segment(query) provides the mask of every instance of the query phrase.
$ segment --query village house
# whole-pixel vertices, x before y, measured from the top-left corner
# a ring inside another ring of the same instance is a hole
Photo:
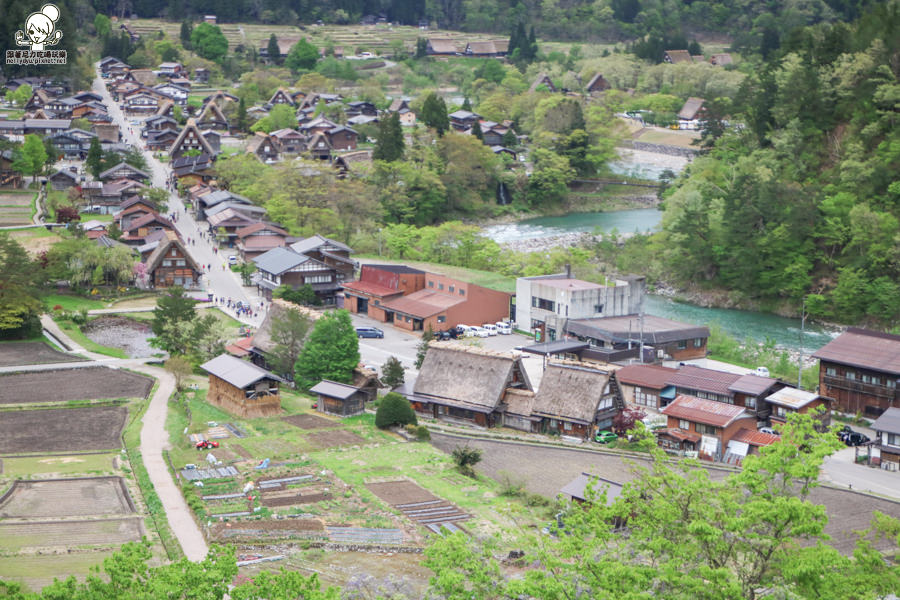
[[[171,81],[156,85],[152,89],[158,93],[162,94],[170,98],[178,105],[184,107],[187,103],[187,99],[190,93],[190,89],[176,84]]]
[[[270,108],[276,105],[283,104],[293,107],[295,106],[295,101],[289,92],[283,88],[279,88],[272,95],[267,103],[267,108]]]
[[[600,499],[601,495],[605,495],[605,502],[608,507],[621,495],[624,488],[623,484],[609,480],[584,472],[583,472],[560,489],[560,494],[569,497],[573,503],[580,504]],[[589,489],[593,490],[593,494],[589,493]]]
[[[435,38],[427,38],[426,54],[430,56],[456,56],[460,54],[455,41],[451,39]]]
[[[422,331],[430,327],[433,331],[445,330],[460,324],[480,325],[484,323],[493,323],[509,318],[511,299],[511,294],[491,289],[433,273],[425,273],[425,286],[417,291],[389,299],[381,303],[381,307],[385,314],[385,321],[397,327],[411,331]]]
[[[53,189],[57,191],[61,191],[78,186],[80,182],[80,178],[76,173],[69,169],[60,169],[48,178]]]
[[[391,103],[387,111],[389,113],[398,113],[401,126],[415,126],[417,117],[411,109],[407,100],[400,98],[395,98]]]
[[[585,92],[591,95],[603,92],[611,88],[611,84],[604,78],[602,74],[598,72],[591,78],[585,88]]]
[[[354,313],[367,315],[381,322],[385,322],[387,318],[385,311],[382,307],[383,303],[391,299],[424,289],[426,272],[403,265],[375,264],[366,264],[361,266],[359,280],[346,282],[342,284],[345,299],[344,308]]]
[[[14,157],[12,150],[0,150],[0,188],[20,188],[23,184],[23,177],[21,172],[13,168]]]
[[[672,64],[685,63],[691,63],[695,61],[687,50],[665,50],[663,56],[664,62]]]
[[[355,386],[327,380],[323,380],[311,388],[310,392],[317,396],[317,404],[316,408],[318,411],[343,417],[347,417],[362,414],[365,410],[365,405],[368,395]]]
[[[814,353],[813,357],[819,359],[819,393],[834,400],[834,410],[850,414],[860,413],[871,418],[878,417],[889,408],[900,407],[900,394],[897,389],[900,378],[900,336],[850,326],[846,331]]]
[[[742,407],[715,401],[680,394],[674,401],[660,411],[668,419],[667,428],[657,432],[659,445],[666,449],[696,450],[701,459],[728,462],[729,444],[741,428],[753,432],[757,430],[757,419]]]
[[[710,60],[710,64],[716,66],[723,66],[730,65],[734,63],[732,55],[729,53],[717,53],[711,55]]]
[[[676,373],[677,369],[657,365],[645,364],[631,364],[616,370],[616,378],[622,393],[623,400],[628,404],[635,405],[655,412],[663,408],[676,397],[675,387],[667,382]]]
[[[211,157],[215,157],[218,153],[212,146],[197,125],[195,119],[188,119],[185,126],[181,131],[169,150],[169,153],[172,160],[182,157],[187,151],[196,150],[207,154]]]
[[[475,122],[480,121],[482,117],[476,113],[464,110],[458,110],[448,115],[450,127],[457,131],[463,132],[468,131],[474,126]]]
[[[64,132],[71,128],[71,119],[32,119],[26,118],[24,121],[24,135],[34,134],[41,137],[45,137]]]
[[[743,375],[699,367],[692,365],[685,365],[679,369],[669,378],[667,383],[675,387],[676,394],[696,397],[734,405],[744,409],[749,413],[764,421],[769,415],[769,407],[765,401],[773,391],[783,388],[786,384],[775,379],[751,374]]]
[[[534,397],[532,415],[542,418],[538,429],[544,433],[554,433],[586,439],[594,435],[597,431],[611,428],[614,416],[624,409],[624,403],[611,371],[599,369],[586,363],[565,362],[561,363],[550,363],[546,368],[541,379],[540,386]]]
[[[294,129],[286,128],[274,131],[270,134],[277,142],[277,147],[280,148],[281,153],[294,155],[302,153],[306,150],[306,136]]]
[[[686,101],[682,108],[677,114],[679,121],[679,129],[688,130],[695,130],[699,128],[705,115],[704,99],[695,97],[689,97]]]
[[[229,127],[229,122],[222,110],[216,102],[209,102],[204,106],[196,120],[198,127],[202,130],[215,130],[228,131]]]
[[[508,388],[504,397],[504,401],[501,405],[501,410],[503,417],[502,426],[531,433],[539,433],[542,417],[535,415],[533,411],[535,393],[531,390]]]
[[[211,181],[215,177],[214,166],[214,157],[205,152],[192,156],[183,156],[171,161],[172,173],[177,178],[180,185],[185,186],[190,186]]]
[[[119,204],[119,211],[114,214],[114,220],[123,231],[131,225],[136,220],[147,215],[157,212],[154,203],[149,200],[139,197],[134,197]]]
[[[465,47],[464,53],[467,57],[482,58],[498,58],[506,56],[508,52],[509,40],[505,39],[502,40],[492,40],[486,41],[468,42]]]
[[[268,164],[277,162],[280,158],[278,137],[259,131],[247,142],[246,152],[253,155],[262,162]]]
[[[368,150],[357,150],[359,151],[349,152],[339,155],[333,157],[332,162],[332,166],[338,171],[338,178],[345,178],[348,173],[358,170],[365,165],[371,165],[372,161],[372,152]]]
[[[354,251],[347,245],[332,239],[317,234],[290,244],[290,247],[293,251],[313,258],[334,269],[337,273],[341,283],[354,277],[358,264],[350,256]]]
[[[130,223],[127,229],[123,229],[122,242],[132,246],[142,245],[149,234],[160,231],[175,231],[174,225],[168,218],[156,213],[152,213],[134,220]]]
[[[196,83],[203,84],[209,84],[210,71],[205,68],[197,67],[194,71],[194,79]]]
[[[884,470],[895,471],[900,470],[900,408],[893,407],[884,411],[872,425],[875,435],[869,461],[870,464],[879,464]]]
[[[257,257],[270,250],[277,247],[283,247],[287,244],[288,232],[270,223],[258,222],[235,231],[236,247],[243,262],[250,262]]]
[[[164,129],[158,131],[154,130],[146,132],[147,136],[146,146],[148,150],[155,151],[164,151],[171,147],[174,142],[178,137],[178,133],[172,129]]]
[[[305,285],[310,285],[323,304],[330,306],[336,305],[336,294],[340,290],[341,274],[334,268],[309,256],[294,251],[289,247],[276,247],[256,257],[253,261],[258,270],[253,276],[253,282],[257,287],[257,293],[271,301],[273,291],[282,285],[287,285],[295,289]]]
[[[158,67],[159,76],[170,77],[179,77],[185,72],[182,64],[178,62],[163,62]]]
[[[158,82],[158,76],[150,69],[130,69],[127,73],[125,77],[126,80],[130,80],[138,83],[143,86],[150,88]]]
[[[542,87],[551,92],[556,93],[558,90],[549,75],[545,73],[540,73],[529,88],[529,92],[536,92]]]
[[[226,190],[214,190],[205,194],[199,195],[194,198],[193,209],[195,211],[197,220],[203,221],[207,220],[209,210],[222,203],[229,202],[239,204],[252,205],[252,201],[247,198],[233,192]]]
[[[269,368],[269,355],[276,348],[277,343],[272,336],[273,325],[285,317],[289,311],[296,311],[313,322],[322,317],[322,312],[305,306],[301,306],[279,298],[274,298],[269,306],[262,323],[253,336],[253,343],[250,349],[250,360],[255,364],[264,368]],[[280,374],[289,379],[293,378],[293,373]]]
[[[136,198],[147,186],[140,182],[123,178],[107,182],[97,181],[86,182],[82,184],[82,195],[88,200],[89,211],[102,214],[110,214],[115,213],[123,202]]]
[[[120,135],[118,125],[111,123],[96,122],[92,124],[92,129],[102,143],[117,143],[120,139]]]
[[[643,341],[644,354],[641,358],[641,362],[652,362],[664,360],[686,360],[705,357],[707,352],[706,347],[709,331],[707,327],[691,325],[652,315],[631,314],[622,316],[567,320],[564,325],[565,333],[569,336],[589,343],[593,351],[599,354],[624,350],[631,350],[636,358]],[[548,328],[547,339],[551,340],[561,331]]]
[[[404,394],[417,412],[429,417],[483,427],[499,426],[502,422],[503,403],[508,390],[512,389],[533,391],[520,356],[508,353],[495,352],[444,342],[431,342],[418,375],[411,387],[413,392]]]
[[[362,116],[377,117],[378,111],[376,107],[372,102],[366,101],[351,101],[346,104],[345,115],[348,117]]]
[[[125,162],[122,162],[100,173],[98,179],[102,181],[110,181],[120,179],[128,179],[142,183],[150,180],[149,174]]]
[[[202,274],[202,270],[195,262],[180,241],[173,230],[167,236],[165,240],[161,241],[146,262],[147,269],[150,285],[155,288],[164,288],[174,286],[179,286],[190,289],[199,287]]]
[[[814,411],[822,406],[826,412],[819,418],[820,428],[825,428],[830,424],[829,399],[814,393],[790,387],[784,387],[764,398],[770,409],[769,419],[772,427],[777,429],[786,422],[790,414],[806,414]]]
[[[328,136],[324,133],[316,133],[311,135],[306,146],[306,150],[312,158],[320,160],[329,160],[331,157],[332,146]]]
[[[209,229],[213,234],[219,243],[225,244],[229,248],[234,246],[237,230],[252,225],[258,221],[255,217],[240,212],[234,208],[228,207],[223,207],[223,209],[213,214],[208,214],[207,219]]]
[[[250,362],[241,360],[225,353],[203,364],[201,368],[209,374],[209,388],[206,401],[213,405],[242,418],[257,418],[278,415],[281,411],[279,384],[284,381],[276,375]]]

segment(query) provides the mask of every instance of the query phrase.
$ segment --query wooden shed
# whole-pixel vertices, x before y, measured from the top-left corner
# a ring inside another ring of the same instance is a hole
[[[200,366],[209,374],[209,390],[206,400],[211,404],[243,418],[254,418],[275,415],[281,411],[279,385],[283,380],[274,374],[251,363],[226,354],[222,354]]]
[[[323,380],[311,388],[311,392],[317,395],[318,401],[317,410],[327,413],[345,417],[364,413],[364,406],[368,395],[362,390],[354,386],[335,382],[327,380]]]

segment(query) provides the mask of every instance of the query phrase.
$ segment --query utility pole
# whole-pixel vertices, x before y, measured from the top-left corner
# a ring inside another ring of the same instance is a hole
[[[801,321],[800,338],[798,362],[798,389],[802,389],[803,353],[804,330],[805,322],[805,295],[802,300],[801,309]]]

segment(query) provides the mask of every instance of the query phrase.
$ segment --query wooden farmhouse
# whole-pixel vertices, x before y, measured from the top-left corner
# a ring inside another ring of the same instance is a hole
[[[585,438],[592,436],[596,431],[610,428],[615,415],[625,408],[612,372],[595,368],[586,363],[565,362],[549,364],[544,372],[539,389],[534,398],[532,414],[541,418],[540,428],[542,432]]]
[[[194,119],[188,119],[187,123],[181,131],[169,150],[169,153],[172,160],[180,158],[187,152],[191,150],[197,150],[212,157],[218,154],[205,137]]]
[[[147,271],[151,285],[157,288],[180,286],[190,289],[199,286],[202,270],[191,257],[173,232],[167,232],[171,234],[165,240],[160,242],[147,261]]]
[[[209,390],[207,396],[207,402],[243,418],[252,418],[265,417],[277,414],[281,411],[279,385],[283,380],[272,373],[258,366],[226,354],[222,354],[200,366],[209,374]]]
[[[498,426],[502,424],[505,397],[510,389],[529,391],[533,389],[524,368],[521,357],[513,354],[488,351],[446,342],[431,342],[429,348],[411,393],[398,391],[406,396],[416,411],[429,417],[484,427]]]
[[[345,417],[363,413],[365,402],[368,396],[365,392],[354,386],[335,382],[327,380],[323,380],[311,388],[311,392],[317,395],[318,400],[317,407],[318,411]]]

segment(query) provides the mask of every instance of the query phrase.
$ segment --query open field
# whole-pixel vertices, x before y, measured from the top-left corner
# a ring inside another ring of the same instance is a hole
[[[41,227],[10,230],[7,231],[11,238],[21,245],[33,257],[39,255],[41,252],[49,250],[53,245],[62,239],[58,234]]]
[[[75,324],[70,321],[62,319],[55,319],[55,323],[77,344],[88,351],[116,358],[129,358],[125,351],[117,348],[113,348],[101,345],[88,338],[81,330],[80,326]]]
[[[700,138],[699,132],[695,131],[682,131],[657,128],[649,129],[648,127],[640,136],[634,139],[641,142],[674,146],[697,149],[697,145],[692,145],[692,142]]]
[[[18,208],[0,207],[0,227],[27,225],[31,223],[31,210],[27,208]]]
[[[391,505],[395,505],[409,503],[417,503],[433,501],[437,499],[436,497],[411,481],[401,480],[397,481],[369,483],[366,487],[385,502]]]
[[[96,454],[83,454],[67,456],[53,456],[43,457],[39,456],[17,457],[3,457],[2,462],[2,477],[13,479],[31,477],[42,477],[86,474],[95,475],[102,475],[114,473],[113,461],[117,454],[113,453],[98,453]]]
[[[48,453],[114,449],[121,446],[120,435],[127,416],[127,409],[121,405],[84,408],[10,411],[2,413],[0,420],[0,453]]]
[[[29,210],[33,204],[34,194],[30,192],[20,193],[0,192],[0,207],[27,207]]]
[[[66,369],[47,371],[19,373],[0,377],[0,404],[36,403],[41,402],[62,402],[76,400],[125,398],[146,398],[154,382],[150,378],[118,369],[103,367],[78,369]]]
[[[0,552],[17,552],[53,548],[73,548],[98,545],[107,547],[141,539],[144,532],[142,517],[127,517],[123,518],[79,521],[10,522],[0,522]]]
[[[52,310],[56,306],[60,306],[63,310],[74,311],[82,309],[90,310],[97,309],[102,309],[107,307],[106,303],[99,300],[92,299],[70,294],[48,294],[41,297],[48,310]]]
[[[43,518],[131,514],[135,510],[122,477],[102,477],[36,481],[16,481],[0,505],[0,518]]]
[[[94,552],[81,552],[62,554],[48,555],[32,555],[4,556],[0,563],[0,579],[21,582],[36,591],[53,582],[54,579],[64,579],[71,574],[82,581],[90,572],[91,567],[101,565],[104,560],[113,554],[108,551],[96,551]]]
[[[6,342],[0,344],[0,367],[16,366],[34,364],[44,364],[83,361],[80,357],[58,351],[43,342]]]
[[[335,447],[360,445],[366,443],[366,440],[355,434],[348,431],[336,430],[338,431],[330,431],[318,432],[310,434],[307,439],[316,449],[323,449]]]
[[[297,414],[283,417],[282,420],[302,429],[310,430],[317,429],[340,427],[342,423],[311,414]]]

